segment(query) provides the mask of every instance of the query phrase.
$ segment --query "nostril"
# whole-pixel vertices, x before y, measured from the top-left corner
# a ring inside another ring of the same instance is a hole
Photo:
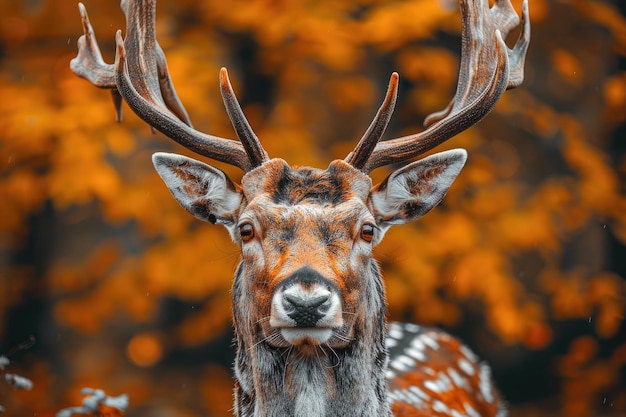
[[[331,307],[332,303],[330,296],[328,296],[324,301],[324,302],[319,305],[317,309],[319,312],[324,314],[328,313]]]
[[[299,297],[293,296],[294,295],[285,294],[283,297],[282,301],[282,305],[285,310],[287,313],[291,313],[295,311],[297,307],[301,306],[304,301],[304,300]]]
[[[289,294],[284,294],[283,302],[283,306],[292,310],[299,307],[303,307],[306,306],[306,300],[300,297]]]
[[[325,303],[330,299],[330,295],[329,294],[325,295],[324,295],[313,298],[306,301],[308,307],[312,308],[316,308],[321,306]]]

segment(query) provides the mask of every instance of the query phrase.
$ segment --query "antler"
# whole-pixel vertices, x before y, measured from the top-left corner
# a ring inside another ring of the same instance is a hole
[[[226,69],[222,68],[220,72],[220,84],[222,96],[227,112],[241,143],[231,140],[206,134],[193,129],[186,111],[178,98],[169,75],[164,54],[156,39],[155,28],[155,18],[156,0],[121,0],[121,7],[125,13],[127,32],[124,40],[119,30],[116,35],[117,50],[115,64],[106,64],[102,58],[96,39],[85,8],[81,2],[79,6],[84,32],[78,42],[79,51],[77,57],[71,61],[70,66],[74,73],[88,80],[98,87],[112,90],[118,117],[121,121],[121,99],[123,98],[135,113],[155,129],[189,149],[201,155],[236,166],[247,172],[269,159],[245,117],[232,89]]]
[[[348,155],[345,159],[348,163],[355,167],[360,168],[364,166],[383,134],[392,116],[397,97],[399,76],[397,72],[393,72],[391,76],[387,92],[384,100],[382,104],[370,125],[352,153]]]
[[[392,75],[386,98],[370,127],[353,152],[346,157],[346,161],[366,173],[378,167],[407,160],[426,152],[475,124],[491,111],[500,97],[506,90],[519,86],[523,80],[523,66],[530,38],[530,24],[528,16],[528,2],[524,0],[522,11],[522,30],[513,49],[509,49],[503,40],[519,22],[519,17],[508,0],[496,0],[493,6],[489,7],[488,0],[461,0],[460,5],[462,17],[462,49],[459,79],[455,96],[445,110],[427,116],[424,124],[427,129],[419,133],[378,143],[394,107],[398,81],[397,74]]]

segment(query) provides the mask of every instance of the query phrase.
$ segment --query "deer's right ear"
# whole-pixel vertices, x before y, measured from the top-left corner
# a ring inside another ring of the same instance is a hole
[[[208,222],[229,225],[234,223],[242,201],[242,194],[238,187],[220,170],[204,163],[181,155],[166,153],[155,153],[152,158],[156,170],[180,205],[186,210],[197,218]]]

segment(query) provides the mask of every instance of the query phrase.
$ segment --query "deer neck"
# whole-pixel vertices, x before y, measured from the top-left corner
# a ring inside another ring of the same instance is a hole
[[[365,293],[363,298],[369,312],[360,317],[353,342],[343,349],[332,349],[322,346],[274,348],[250,336],[254,334],[254,328],[245,319],[246,307],[239,310],[236,306],[246,306],[245,295],[238,287],[244,281],[240,276],[241,266],[235,280],[234,297],[234,318],[237,348],[235,363],[235,376],[237,380],[235,391],[235,415],[245,417],[262,417],[352,416],[373,417],[390,416],[385,376],[387,360],[387,352],[384,344],[386,320],[383,286],[376,265],[372,262],[374,277],[368,281],[373,283]],[[240,300],[237,294],[244,294]]]

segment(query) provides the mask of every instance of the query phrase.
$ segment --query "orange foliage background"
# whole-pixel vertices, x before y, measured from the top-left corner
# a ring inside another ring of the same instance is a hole
[[[81,386],[103,388],[111,395],[129,393],[132,405],[127,415],[230,416],[231,398],[230,283],[239,252],[222,228],[200,223],[179,208],[151,167],[150,154],[156,150],[189,153],[155,134],[126,108],[124,123],[116,124],[109,94],[72,75],[68,65],[82,28],[74,0],[0,1],[0,355],[34,335],[35,346],[12,354],[11,371],[31,378],[36,386],[29,392],[13,392],[0,383],[0,402],[11,415],[51,416],[62,407],[79,404]],[[626,409],[626,249],[626,155],[626,21],[616,2],[597,0],[530,0],[532,39],[523,87],[507,93],[487,119],[440,148],[467,147],[471,158],[442,205],[417,223],[393,229],[376,251],[385,274],[391,318],[440,326],[460,336],[493,365],[495,376],[511,404],[512,416],[617,416]],[[197,129],[226,137],[234,137],[218,93],[217,69],[227,66],[243,107],[269,154],[295,163],[324,167],[331,159],[344,157],[364,131],[383,96],[390,72],[401,74],[400,98],[387,138],[418,131],[424,116],[445,106],[454,92],[460,48],[460,21],[454,0],[417,0],[376,1],[159,0],[157,31],[178,91]],[[125,23],[116,1],[85,1],[106,60],[113,62],[114,32]],[[240,178],[238,170],[221,166],[233,178]],[[379,180],[387,173],[380,169],[373,174]]]

